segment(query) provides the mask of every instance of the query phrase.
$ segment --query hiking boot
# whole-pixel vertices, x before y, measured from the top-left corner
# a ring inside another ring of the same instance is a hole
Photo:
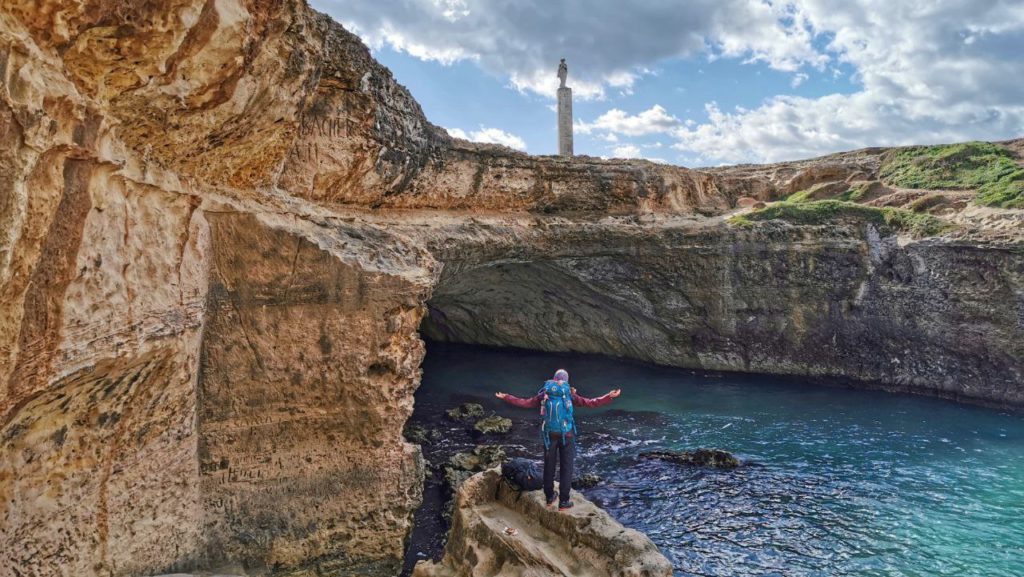
[[[575,505],[574,504],[571,500],[569,501],[559,503],[558,509],[559,511],[563,511],[571,508]]]
[[[552,497],[546,499],[546,506],[550,508],[554,506],[557,497],[556,496],[552,496]]]

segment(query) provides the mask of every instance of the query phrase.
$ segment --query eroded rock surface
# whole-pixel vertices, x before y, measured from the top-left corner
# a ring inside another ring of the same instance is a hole
[[[294,196],[274,182],[312,182],[316,169],[295,159],[292,169],[282,165],[309,133],[336,130],[313,113],[350,94],[348,49],[369,57],[359,41],[298,2],[249,3],[228,1],[143,4],[6,2],[0,10],[0,432],[0,575],[143,575],[241,564],[253,574],[306,570],[396,574],[423,477],[420,451],[400,438],[418,380],[423,347],[416,333],[432,281],[432,257],[378,227],[357,226],[301,198],[316,198],[311,184]],[[397,89],[398,111],[422,118],[403,90]],[[395,87],[386,73],[377,80]]]
[[[464,482],[456,498],[452,526],[443,559],[438,563],[424,561],[417,564],[413,573],[414,577],[481,577],[506,576],[539,577],[571,575],[641,577],[666,577],[672,574],[672,566],[652,542],[640,532],[623,527],[602,510],[577,493],[573,497],[575,507],[562,513],[544,506],[542,491],[520,492],[501,480],[501,472],[496,468],[477,474]]]

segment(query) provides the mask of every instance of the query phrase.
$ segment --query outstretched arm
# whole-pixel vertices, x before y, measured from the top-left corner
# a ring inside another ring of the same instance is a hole
[[[615,398],[621,394],[621,389],[615,389],[602,396],[595,398],[587,398],[577,394],[575,389],[573,387],[572,394],[574,403],[578,406],[588,408],[594,408],[603,406],[608,404]]]
[[[527,399],[521,398],[502,392],[497,392],[494,396],[508,403],[521,408],[537,408],[541,406],[542,395],[538,394],[533,397]]]

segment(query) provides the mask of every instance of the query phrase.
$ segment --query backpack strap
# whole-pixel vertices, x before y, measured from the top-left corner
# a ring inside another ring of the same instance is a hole
[[[568,383],[564,383],[559,386],[562,394],[562,403],[567,412],[571,406],[571,390]],[[562,447],[566,445],[567,438],[566,436],[568,431],[563,430],[561,431],[562,441]],[[573,431],[575,434],[575,418],[572,419]]]
[[[539,430],[542,442],[546,450],[548,449],[549,445],[548,435],[546,429],[545,409],[547,398],[547,382],[545,382],[537,393],[541,396],[540,410],[541,422]]]

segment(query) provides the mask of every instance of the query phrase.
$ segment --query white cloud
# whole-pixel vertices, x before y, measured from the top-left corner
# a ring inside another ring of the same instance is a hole
[[[770,98],[758,109],[724,112],[713,103],[707,106],[708,121],[678,130],[676,148],[698,155],[709,163],[784,160],[867,146],[945,142],[978,138],[990,140],[1024,135],[1024,60],[1019,53],[1024,41],[1024,3],[1007,3],[994,0],[915,3],[883,0],[803,0],[796,3],[797,17],[817,32],[831,34],[830,48],[837,60],[852,66],[863,87],[859,92],[810,98],[781,95]],[[980,39],[966,46],[960,33],[966,30]]]
[[[450,62],[467,59],[493,75],[508,79],[514,88],[551,97],[557,84],[555,69],[559,56],[568,58],[571,85],[577,98],[601,98],[608,90],[627,95],[639,79],[675,59],[701,55],[761,63],[790,73],[794,89],[818,74],[849,77],[857,91],[814,98],[766,94],[763,103],[753,108],[724,110],[709,102],[706,120],[680,122],[670,101],[634,115],[615,108],[576,126],[577,132],[605,140],[655,134],[671,135],[684,157],[708,163],[791,159],[864,146],[1007,138],[1024,135],[1024,3],[1019,0],[932,0],[924,1],[860,0],[693,0],[684,7],[675,2],[622,3],[617,0],[522,0],[494,3],[456,0],[312,0],[375,46],[389,45],[419,58]],[[469,137],[499,139],[480,130]]]
[[[465,0],[433,0],[434,4],[440,8],[443,17],[450,22],[456,22],[460,19],[468,16],[470,11]]]
[[[613,157],[618,158],[631,159],[642,158],[641,150],[638,146],[631,144],[620,146],[618,146],[613,149]]]
[[[453,137],[481,143],[486,143],[503,145],[521,151],[525,151],[527,147],[525,141],[520,137],[497,128],[480,127],[480,129],[467,133],[463,130],[458,128],[446,128],[445,130]]]
[[[757,0],[691,0],[684,5],[667,1],[630,4],[614,0],[523,0],[489,3],[458,0],[313,0],[314,6],[329,13],[375,48],[387,45],[422,59],[451,63],[458,60],[472,60],[489,73],[509,78],[515,87],[553,98],[558,82],[555,74],[559,57],[565,57],[570,67],[570,83],[577,98],[601,98],[607,86],[626,92],[641,75],[649,74],[657,61],[702,53],[765,63],[781,70],[795,70],[804,64],[819,66],[828,60],[813,48],[813,37],[802,18],[788,5]]]
[[[614,135],[637,136],[669,132],[682,123],[679,119],[668,113],[664,107],[656,104],[649,109],[641,112],[635,116],[618,109],[612,109],[606,112],[590,123],[581,120],[575,124],[574,129],[583,134],[590,134],[596,132]]]
[[[676,131],[677,142],[674,148],[698,154],[706,163],[770,162],[810,157],[826,153],[870,146],[890,146],[961,141],[973,138],[995,139],[1024,132],[1024,106],[1004,110],[986,109],[967,104],[932,110],[923,115],[912,101],[890,100],[873,93],[861,92],[851,95],[831,95],[816,99],[786,96],[776,97],[757,109],[722,112],[713,103],[708,105],[709,121]]]
[[[615,146],[612,150],[611,158],[632,159],[643,159],[662,164],[668,162],[664,159],[659,157],[651,157],[644,154],[643,149],[652,148],[658,148],[657,146],[645,145],[625,144],[620,146]]]

